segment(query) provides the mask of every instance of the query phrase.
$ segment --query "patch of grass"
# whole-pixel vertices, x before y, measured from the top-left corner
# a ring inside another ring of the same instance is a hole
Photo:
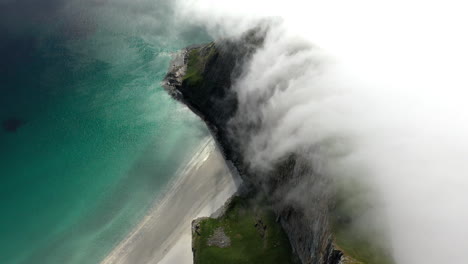
[[[363,185],[355,181],[349,180],[341,183],[338,187],[336,202],[336,206],[332,212],[332,229],[335,239],[335,246],[343,252],[347,258],[346,264],[393,264],[395,263],[385,246],[387,239],[382,230],[382,227],[373,222],[364,227],[356,224],[356,219],[363,215],[371,206],[369,200],[373,198],[368,189]]]
[[[187,70],[185,75],[183,78],[184,82],[191,87],[195,87],[200,85],[204,81],[203,74],[207,63],[216,53],[216,48],[214,43],[212,43],[205,47],[197,48],[190,50],[188,54]]]
[[[248,264],[273,263],[283,264],[294,263],[292,251],[289,241],[280,224],[276,222],[273,212],[252,204],[251,201],[238,197],[234,197],[228,206],[225,214],[218,219],[209,218],[201,221],[199,225],[199,234],[193,233],[194,263],[199,264],[239,264],[243,263]],[[226,248],[222,248],[214,246],[208,246],[207,240],[219,226],[223,228],[226,234],[231,239],[231,245]]]
[[[371,242],[369,239],[360,236],[354,232],[340,230],[334,232],[337,248],[341,250],[348,258],[347,264],[394,264],[394,262],[390,256],[380,247]]]

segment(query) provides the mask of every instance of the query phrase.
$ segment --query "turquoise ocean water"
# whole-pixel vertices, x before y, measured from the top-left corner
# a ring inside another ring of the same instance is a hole
[[[172,52],[191,44],[205,42],[210,39],[203,30],[193,26],[181,24],[172,19],[170,5],[161,1],[58,1],[24,1],[0,1],[0,51],[2,56],[0,84],[0,120],[4,123],[0,133],[0,263],[13,264],[98,263],[127,233],[142,217],[175,174],[176,170],[185,163],[208,132],[204,125],[197,117],[166,94],[160,83],[166,72]],[[16,130],[7,128],[7,123],[16,120],[20,123]]]

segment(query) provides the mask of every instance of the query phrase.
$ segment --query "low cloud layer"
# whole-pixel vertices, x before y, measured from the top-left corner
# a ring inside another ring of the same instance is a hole
[[[256,168],[267,168],[279,159],[303,149],[312,149],[311,163],[319,167],[320,172],[331,177],[357,177],[367,182],[378,194],[383,202],[382,209],[388,220],[387,232],[390,238],[396,261],[401,264],[463,262],[465,249],[468,244],[468,194],[466,190],[468,183],[468,105],[464,102],[467,95],[468,81],[465,77],[467,54],[463,26],[467,22],[462,13],[463,5],[452,1],[328,1],[249,2],[239,1],[234,2],[199,0],[178,3],[182,14],[192,13],[195,20],[205,24],[217,37],[241,32],[265,17],[275,17],[265,43],[245,67],[245,73],[236,83],[240,104],[237,120],[258,125],[258,129],[245,132],[246,158]]]

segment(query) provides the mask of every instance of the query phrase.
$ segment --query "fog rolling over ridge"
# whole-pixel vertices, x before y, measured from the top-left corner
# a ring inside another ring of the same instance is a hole
[[[379,215],[386,220],[382,225],[390,239],[393,254],[397,263],[462,263],[468,243],[468,194],[465,190],[468,186],[468,107],[466,102],[468,83],[465,73],[468,55],[466,49],[467,39],[463,33],[467,18],[463,17],[464,4],[453,1],[318,1],[238,1],[234,2],[220,1],[196,0],[178,2],[177,7],[182,15],[190,15],[209,28],[214,35],[220,37],[236,34],[254,26],[265,17],[272,17],[265,43],[245,66],[243,75],[235,84],[239,98],[239,110],[233,124],[255,124],[256,128],[242,133],[241,142],[246,146],[245,157],[253,168],[267,169],[276,161],[296,152],[308,153],[311,162],[321,174],[335,178],[350,177],[359,179],[370,185],[380,199],[374,205],[376,209],[360,219],[362,225]]]
[[[161,85],[172,54],[186,46],[239,35],[257,26],[267,31],[264,44],[243,67],[242,76],[233,83],[240,103],[230,127],[242,146],[247,164],[259,171],[267,171],[292,154],[302,155],[319,175],[333,180],[354,179],[368,186],[376,195],[368,198],[373,207],[359,218],[356,228],[378,225],[389,239],[391,251],[398,264],[466,263],[465,251],[468,245],[468,115],[466,70],[468,65],[467,8],[462,1],[382,0],[291,0],[287,1],[241,0],[0,0],[0,92],[0,121],[17,123],[18,128],[0,130],[0,208],[3,214],[0,223],[0,263],[96,263],[114,250],[124,248],[128,233],[147,223],[158,231],[146,215],[192,153],[209,133],[204,124],[187,109],[171,99]],[[147,246],[129,253],[141,260],[156,255],[154,239],[170,245],[179,229],[188,228],[190,210],[180,210],[179,222],[170,221],[171,240],[146,234],[141,241]],[[310,208],[304,195],[316,190],[301,182],[284,197]],[[192,198],[193,183],[180,188],[187,196],[172,195],[177,199]],[[187,242],[184,247],[190,257],[190,246]],[[223,160],[219,157],[215,159],[222,166]],[[177,212],[180,206],[168,207]],[[159,222],[160,229],[168,228]]]

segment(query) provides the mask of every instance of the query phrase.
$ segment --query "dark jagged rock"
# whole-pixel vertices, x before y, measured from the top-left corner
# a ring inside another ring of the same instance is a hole
[[[207,124],[223,150],[225,157],[235,165],[246,184],[250,185],[252,189],[268,193],[274,210],[277,214],[277,219],[281,224],[288,236],[293,249],[303,264],[337,264],[341,262],[342,253],[334,247],[333,238],[329,226],[329,194],[296,187],[299,183],[305,186],[314,186],[313,190],[319,190],[327,184],[324,178],[317,174],[306,160],[296,156],[292,156],[283,162],[279,163],[277,167],[266,175],[260,175],[250,170],[243,160],[239,142],[229,129],[229,123],[236,112],[238,106],[237,95],[231,88],[234,80],[241,75],[243,63],[250,59],[257,48],[262,45],[265,33],[261,31],[251,31],[239,39],[231,39],[219,41],[200,46],[189,47],[177,54],[164,81],[165,88],[177,99],[183,102],[204,120]],[[291,199],[287,200],[283,199],[287,190],[295,189],[299,195],[305,194],[306,200],[299,203]]]
[[[164,81],[164,85],[171,95],[183,102],[204,120],[208,125],[222,147],[226,156],[237,165],[241,167],[239,156],[236,148],[231,147],[231,141],[227,127],[227,123],[237,110],[237,97],[234,91],[230,89],[233,81],[241,74],[241,67],[244,61],[248,59],[253,53],[261,40],[262,37],[251,33],[250,36],[241,41],[231,40],[226,40],[215,42],[200,46],[195,46],[189,47],[177,54]],[[192,63],[197,65],[190,65],[192,61],[196,61]]]

